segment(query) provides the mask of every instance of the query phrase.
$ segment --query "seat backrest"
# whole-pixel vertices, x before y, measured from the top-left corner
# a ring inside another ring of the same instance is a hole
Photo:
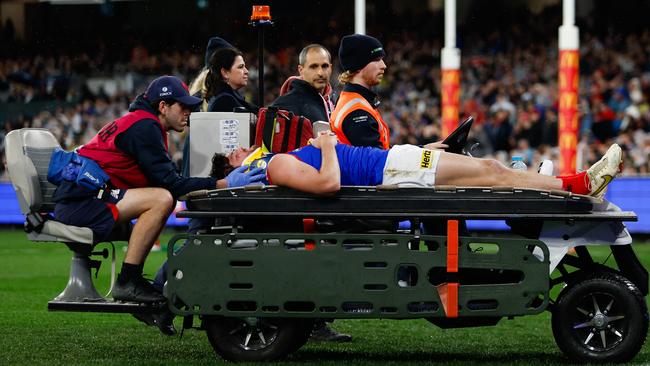
[[[51,155],[54,149],[61,146],[52,133],[45,129],[30,128],[16,129],[7,134],[5,142],[5,149],[8,173],[17,196],[22,214],[26,215],[32,212],[51,212],[54,207],[52,196],[56,187],[47,181],[47,172]]]

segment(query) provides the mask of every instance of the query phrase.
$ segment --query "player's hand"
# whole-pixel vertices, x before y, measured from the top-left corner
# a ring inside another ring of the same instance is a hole
[[[325,146],[335,146],[338,142],[336,135],[336,134],[330,131],[321,131],[315,139],[313,139],[312,144],[313,146],[318,148],[321,149]]]
[[[228,188],[244,186],[252,184],[261,182],[265,177],[265,170],[261,168],[255,168],[249,171],[245,171],[250,167],[248,166],[241,166],[232,171],[226,178]]]
[[[447,144],[442,143],[442,139],[441,141],[439,141],[431,143],[424,145],[423,149],[424,148],[430,150],[444,150],[449,147],[448,146]]]

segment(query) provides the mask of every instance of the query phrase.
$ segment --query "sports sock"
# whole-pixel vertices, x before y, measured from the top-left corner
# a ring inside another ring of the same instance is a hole
[[[586,177],[586,171],[577,174],[566,176],[559,176],[555,177],[562,180],[562,188],[567,191],[578,194],[582,194],[585,195],[590,193],[590,189],[588,180]]]
[[[121,283],[124,283],[134,278],[141,277],[143,269],[144,264],[132,264],[123,262],[121,271],[118,277],[118,281]]]

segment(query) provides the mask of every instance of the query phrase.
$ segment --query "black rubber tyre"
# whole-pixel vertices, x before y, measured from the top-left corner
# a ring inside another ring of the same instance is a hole
[[[217,354],[225,360],[234,361],[273,361],[284,357],[302,347],[306,342],[314,322],[306,319],[280,318],[258,318],[250,323],[241,318],[219,317],[210,317],[205,319],[205,327],[209,341]]]
[[[552,328],[555,340],[560,349],[573,361],[597,363],[612,362],[626,362],[632,359],[640,350],[645,341],[648,330],[648,310],[643,296],[633,283],[621,275],[610,272],[601,272],[587,275],[581,280],[569,284],[559,295],[552,314]]]

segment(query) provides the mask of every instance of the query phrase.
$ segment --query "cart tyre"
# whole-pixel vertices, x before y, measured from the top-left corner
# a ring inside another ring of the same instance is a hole
[[[311,329],[309,323],[313,324],[313,320],[294,318],[257,318],[257,325],[252,325],[240,318],[224,317],[210,317],[205,319],[205,327],[208,338],[216,354],[226,360],[233,361],[273,361],[284,357],[302,347],[306,342],[309,336],[307,329]]]
[[[597,363],[614,362],[620,363],[629,361],[639,352],[645,341],[648,330],[648,311],[644,297],[633,283],[622,275],[611,272],[598,272],[585,276],[582,280],[571,283],[560,293],[552,313],[552,328],[555,340],[560,349],[573,361]]]

